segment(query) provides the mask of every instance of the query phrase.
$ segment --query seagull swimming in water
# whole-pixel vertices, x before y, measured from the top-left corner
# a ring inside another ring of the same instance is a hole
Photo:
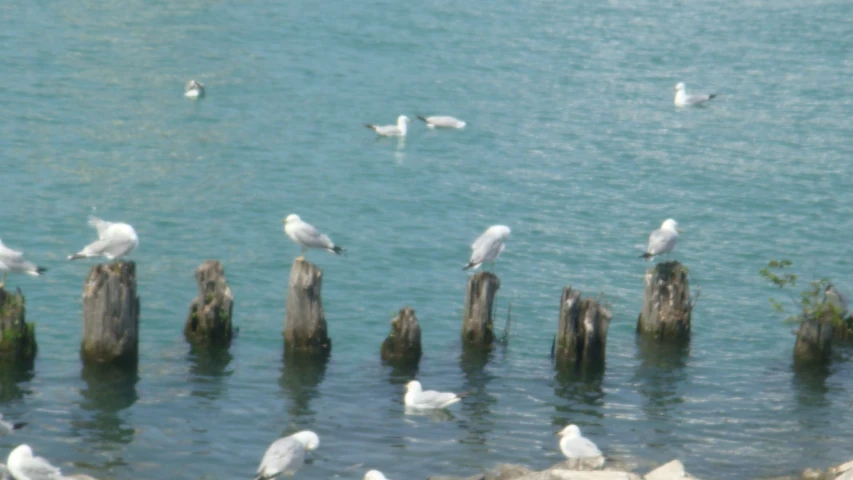
[[[2,280],[0,280],[0,288],[4,288],[5,284],[7,273],[24,273],[33,276],[39,276],[48,270],[44,267],[40,267],[24,259],[21,251],[14,250],[7,247],[0,241],[0,271],[2,271]]]
[[[676,221],[672,219],[666,219],[659,229],[655,230],[650,234],[646,251],[641,257],[647,260],[651,260],[655,256],[663,254],[668,254],[676,247],[679,232],[678,225]]]
[[[461,129],[466,126],[466,122],[462,121],[451,116],[429,116],[427,117],[421,116],[416,117],[423,120],[428,128],[444,128]]]
[[[125,223],[109,222],[95,217],[91,217],[88,222],[90,226],[96,229],[99,239],[84,247],[80,252],[68,256],[68,260],[74,260],[82,258],[97,257],[104,257],[110,260],[113,260],[129,254],[135,250],[139,243],[138,237],[133,227]]]
[[[711,99],[715,98],[718,94],[687,94],[685,85],[683,82],[679,82],[675,87],[676,94],[675,92],[674,102],[675,106],[695,106],[703,104]]]
[[[0,437],[12,434],[16,430],[17,430],[27,425],[27,422],[17,422],[15,423],[4,420],[2,414],[0,414]]]
[[[371,124],[365,124],[366,127],[372,129],[380,136],[393,136],[404,137],[407,133],[407,124],[411,121],[406,115],[399,115],[396,125],[391,125],[379,126]]]
[[[185,91],[184,96],[186,97],[195,99],[204,97],[205,94],[204,85],[200,82],[194,80],[190,80],[185,87]]]
[[[466,394],[458,394],[450,392],[441,392],[430,390],[424,391],[419,381],[414,380],[407,383],[406,388],[406,393],[404,397],[404,403],[406,407],[410,407],[418,409],[441,409],[460,401]]]
[[[314,450],[319,446],[319,438],[313,431],[305,430],[286,437],[280,438],[272,443],[266,451],[258,468],[255,480],[267,480],[276,478],[282,475],[291,477],[303,466],[306,452]]]

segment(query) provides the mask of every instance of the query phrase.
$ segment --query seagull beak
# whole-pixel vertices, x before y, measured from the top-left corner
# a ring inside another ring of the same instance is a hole
[[[683,230],[679,228],[678,227],[677,231],[679,234],[683,233]]]

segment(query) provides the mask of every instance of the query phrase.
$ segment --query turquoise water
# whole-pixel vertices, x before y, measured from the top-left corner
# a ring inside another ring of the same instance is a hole
[[[853,230],[850,96],[853,4],[841,1],[577,2],[279,2],[10,2],[0,3],[0,161],[3,180],[0,239],[51,270],[44,278],[10,277],[27,295],[28,319],[36,322],[40,352],[33,372],[3,372],[0,412],[31,424],[16,436],[0,438],[0,457],[21,441],[70,472],[86,472],[101,478],[251,478],[266,446],[278,436],[309,427],[321,436],[320,455],[298,478],[359,478],[372,467],[395,479],[470,473],[501,461],[545,468],[561,459],[553,433],[574,422],[610,456],[644,469],[677,456],[701,478],[751,478],[849,461],[853,407],[853,367],[841,361],[822,374],[796,374],[791,367],[792,332],[767,305],[774,292],[757,274],[770,258],[791,258],[804,278],[831,277],[843,291],[853,291],[849,235]],[[93,209],[104,218],[134,224],[142,242],[136,253],[142,310],[139,378],[80,369],[81,285],[91,264],[63,261],[95,235],[84,223]],[[281,231],[281,218],[296,212],[348,249],[345,259],[314,251],[307,257],[324,269],[324,305],[334,347],[330,363],[316,369],[282,364],[282,333],[288,268],[298,250]],[[634,343],[645,263],[637,258],[649,232],[669,216],[685,230],[674,256],[689,267],[694,290],[701,289],[689,352],[673,352]],[[511,225],[513,234],[500,261],[499,318],[512,303],[513,328],[509,344],[486,360],[463,358],[458,340],[469,245],[488,225]],[[548,357],[562,286],[570,284],[589,295],[605,294],[613,311],[604,376],[578,379],[556,375]],[[446,416],[405,416],[402,407],[403,384],[411,377],[380,365],[378,351],[392,313],[407,304],[416,309],[423,331],[424,354],[417,376],[426,387],[475,392]],[[241,333],[226,356],[190,352],[181,333],[195,288],[193,269],[208,257],[222,260],[236,298],[235,317]],[[465,131],[429,131],[415,122],[406,141],[378,140],[362,123],[392,123],[399,114],[450,114],[468,121]],[[680,80],[693,90],[720,93],[707,108],[675,110],[672,87]],[[207,99],[196,102],[181,97],[184,83],[192,77],[207,84]]]

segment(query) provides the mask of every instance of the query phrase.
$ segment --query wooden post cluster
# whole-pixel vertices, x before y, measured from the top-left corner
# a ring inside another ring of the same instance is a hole
[[[83,338],[81,346],[81,357],[84,363],[100,363],[120,365],[136,365],[138,361],[138,343],[140,304],[136,291],[136,272],[135,263],[131,261],[120,261],[112,263],[92,266],[84,285],[83,296]]]
[[[612,314],[595,299],[587,298],[582,300],[580,292],[572,290],[571,286],[567,286],[563,290],[561,298],[558,331],[555,339],[554,352],[555,363],[559,366],[566,366],[573,365],[577,366],[599,368],[603,367],[605,362],[606,340],[609,324],[612,318]]]
[[[462,341],[466,346],[485,347],[491,346],[494,340],[493,315],[494,298],[500,286],[500,281],[497,276],[489,272],[480,272],[468,278],[463,314]]]
[[[232,318],[234,297],[225,278],[224,268],[220,262],[215,260],[207,260],[196,269],[195,275],[198,286],[198,295],[191,303],[184,331],[185,336],[189,341],[225,345],[229,345],[233,335]]]
[[[422,355],[421,336],[421,330],[414,310],[409,307],[403,307],[391,322],[391,330],[388,336],[383,342],[381,348],[381,357],[384,362],[402,364],[417,365]]]
[[[676,261],[660,263],[646,271],[644,278],[644,297],[642,309],[637,321],[637,333],[648,335],[664,341],[689,341],[691,328],[691,314],[693,305],[690,298],[688,277],[686,268]]]
[[[20,290],[12,294],[0,287],[0,362],[32,364],[38,351],[35,338],[34,324],[28,324],[25,320],[25,300]]]
[[[287,298],[284,331],[286,355],[303,354],[328,356],[331,349],[331,341],[327,333],[327,327],[321,299],[322,271],[316,266],[301,258],[297,258],[292,265],[289,281],[289,289]]]

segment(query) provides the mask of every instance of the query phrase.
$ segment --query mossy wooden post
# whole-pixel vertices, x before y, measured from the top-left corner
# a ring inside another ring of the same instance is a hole
[[[226,345],[230,344],[233,334],[232,320],[233,304],[233,295],[225,277],[224,268],[218,260],[207,260],[196,269],[195,275],[198,286],[198,296],[192,300],[184,331],[185,337],[190,341]]]
[[[555,358],[555,363],[560,366],[578,365],[577,366],[598,368],[603,367],[605,362],[606,340],[609,324],[612,318],[611,313],[594,299],[588,298],[582,300],[580,292],[574,291],[568,286],[563,289],[561,298],[559,322],[554,348]]]
[[[422,354],[421,337],[421,330],[414,309],[405,306],[391,321],[391,330],[388,336],[383,342],[381,348],[381,360],[389,363],[418,364]]]
[[[33,364],[37,352],[37,348],[34,330],[36,325],[25,323],[25,300],[20,290],[12,294],[0,287],[0,362],[11,364],[15,363],[28,364]]]
[[[493,312],[494,298],[500,286],[500,281],[497,276],[489,272],[480,272],[468,278],[463,315],[462,337],[463,343],[468,346],[491,346],[494,340],[493,321]]]
[[[331,341],[327,333],[327,325],[324,315],[321,297],[322,271],[314,265],[301,258],[297,258],[294,262],[290,273],[284,331],[286,355],[297,355],[304,354],[324,356],[329,354],[331,349]]]
[[[642,310],[637,321],[637,333],[652,336],[658,339],[668,341],[685,341],[690,339],[692,303],[690,299],[688,278],[686,269],[677,261],[659,263],[646,271],[644,278],[644,296]]]
[[[132,366],[138,364],[138,344],[140,303],[136,291],[136,274],[135,263],[131,261],[119,261],[93,266],[88,275],[83,289],[83,338],[81,346],[81,357],[84,363],[97,363]]]
[[[828,361],[830,357],[833,334],[834,329],[831,320],[822,320],[814,318],[810,318],[803,321],[798,331],[794,351],[794,361],[808,363],[812,362],[817,363]]]

